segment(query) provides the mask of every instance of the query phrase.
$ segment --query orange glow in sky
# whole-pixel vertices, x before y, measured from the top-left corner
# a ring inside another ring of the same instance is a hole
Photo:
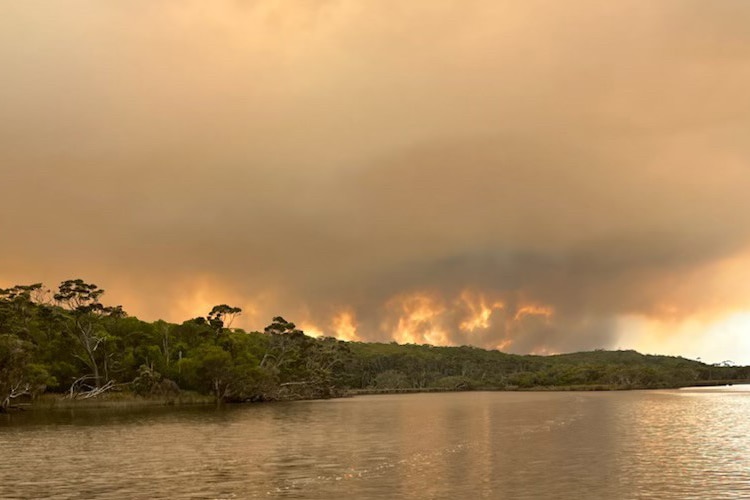
[[[340,340],[349,341],[355,341],[360,340],[357,334],[356,321],[354,315],[351,311],[342,311],[335,315],[332,321],[332,325],[334,333],[334,336]]]
[[[312,333],[348,339],[497,347],[516,353],[625,348],[750,361],[745,323],[750,307],[750,91],[750,2],[673,0],[633,2],[524,0],[330,1],[186,1],[110,2],[85,0],[76,2],[0,2],[0,198],[7,210],[0,212],[0,286],[41,282],[52,288],[65,279],[80,278],[106,289],[104,300],[146,320],[186,321],[224,303],[244,309],[232,327],[261,330],[279,315]]]

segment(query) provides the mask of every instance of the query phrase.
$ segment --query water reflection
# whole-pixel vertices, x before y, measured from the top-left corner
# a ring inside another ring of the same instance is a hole
[[[750,448],[746,415],[750,414],[750,392],[736,386],[727,389],[608,393],[477,393],[376,396],[337,400],[216,408],[164,408],[133,411],[86,411],[20,414],[0,417],[0,498],[15,498],[483,498],[748,498],[750,494]]]

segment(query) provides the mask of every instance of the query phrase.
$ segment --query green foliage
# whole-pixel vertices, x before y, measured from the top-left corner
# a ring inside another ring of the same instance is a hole
[[[467,377],[461,376],[447,376],[438,379],[435,383],[435,387],[450,390],[471,390],[475,388],[475,382]]]
[[[55,382],[43,365],[32,362],[34,345],[11,334],[0,335],[0,411],[5,411],[14,399],[23,396],[33,396],[45,390],[47,384]]]
[[[127,388],[145,397],[171,397],[183,390],[213,395],[217,401],[234,402],[333,397],[351,390],[446,390],[567,388],[610,388],[619,389],[669,387],[750,378],[750,368],[723,363],[719,367],[677,357],[643,355],[633,351],[597,351],[548,356],[521,356],[469,347],[440,347],[386,343],[343,342],[331,337],[313,338],[279,315],[261,332],[246,332],[229,327],[242,309],[225,304],[215,305],[207,315],[177,324],[160,321],[149,323],[126,315],[120,306],[105,306],[101,301],[105,292],[96,285],[77,279],[62,282],[53,295],[37,283],[0,290],[0,401],[5,409],[20,397],[31,397],[46,390],[64,393],[88,385],[92,392]]]
[[[375,378],[373,382],[373,387],[381,389],[401,389],[411,387],[411,385],[406,375],[398,370],[386,370],[386,371],[379,373]]]
[[[233,319],[242,312],[241,308],[233,307],[226,304],[222,304],[220,305],[214,306],[207,316],[208,323],[216,330],[221,331],[225,326],[230,327]]]

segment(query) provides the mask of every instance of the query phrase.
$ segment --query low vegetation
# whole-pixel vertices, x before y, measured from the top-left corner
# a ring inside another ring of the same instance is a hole
[[[121,307],[102,304],[103,289],[79,279],[62,282],[54,293],[37,284],[0,289],[0,412],[46,394],[42,399],[49,408],[58,404],[50,401],[118,400],[124,398],[171,402],[203,400],[208,396],[218,402],[245,402],[336,397],[353,393],[490,389],[497,390],[662,388],[750,379],[750,367],[717,366],[677,357],[643,355],[633,351],[599,351],[549,356],[523,356],[465,346],[447,347],[385,343],[343,342],[331,337],[311,338],[282,317],[275,317],[262,333],[230,328],[233,320],[242,310],[225,304],[215,306],[207,315],[175,324],[163,321],[147,322],[128,316]]]

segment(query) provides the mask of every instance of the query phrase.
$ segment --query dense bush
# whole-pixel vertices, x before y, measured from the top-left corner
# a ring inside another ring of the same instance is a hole
[[[451,390],[568,387],[631,388],[672,387],[719,379],[737,380],[750,378],[750,367],[714,366],[678,357],[642,355],[634,351],[599,351],[551,356],[521,356],[469,347],[444,347],[339,341],[330,337],[312,338],[281,317],[275,317],[262,333],[229,328],[240,309],[223,304],[213,308],[206,316],[175,324],[159,321],[149,323],[126,315],[120,306],[104,306],[101,301],[104,291],[79,279],[62,282],[55,294],[45,293],[40,283],[0,290],[0,409],[4,409],[20,397],[31,397],[46,391],[63,393],[71,397],[87,397],[106,390],[128,390],[145,397],[173,397],[180,389],[213,395],[220,401],[263,401],[283,399],[335,397],[350,389],[440,389]]]

